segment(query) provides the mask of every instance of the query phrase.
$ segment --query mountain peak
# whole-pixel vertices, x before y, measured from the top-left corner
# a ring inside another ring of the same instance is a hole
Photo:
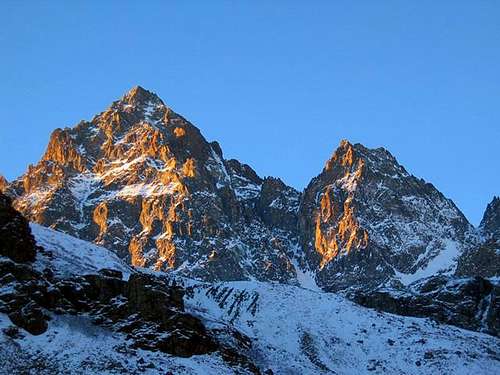
[[[409,175],[407,171],[401,166],[393,155],[383,147],[373,148],[369,148],[360,143],[352,143],[344,138],[331,157],[326,163],[323,171],[332,173],[336,176],[343,176],[354,171],[358,171],[359,176],[365,169],[375,173],[390,176],[399,176],[404,177]]]
[[[480,228],[483,233],[488,236],[500,236],[500,199],[498,196],[494,196],[491,202],[487,206],[482,220],[480,224]]]
[[[353,146],[352,143],[348,142],[350,141],[346,139],[342,139],[339,144],[338,148],[348,148]]]
[[[329,171],[344,174],[353,169],[359,169],[361,171],[367,163],[379,158],[371,157],[372,153],[377,153],[378,149],[375,150],[369,149],[359,143],[354,144],[344,138],[339,145],[325,165],[324,172]]]
[[[133,105],[142,104],[146,104],[150,102],[163,104],[160,98],[153,92],[145,89],[138,85],[131,89],[124,95],[120,101],[125,102],[128,104]]]
[[[395,271],[410,275],[430,264],[439,252],[446,252],[453,247],[460,250],[466,234],[471,228],[464,216],[451,201],[447,199],[431,185],[410,175],[397,161],[395,157],[384,148],[368,148],[359,143],[353,144],[346,140],[342,140],[322,172],[310,182],[303,195],[299,216],[301,241],[312,262],[312,267],[318,269],[319,283],[334,291],[353,285],[383,283],[393,277]],[[452,266],[452,257],[448,257],[449,263],[440,263],[439,270],[446,271]],[[364,257],[369,260],[362,266],[358,261]]]
[[[470,226],[457,208],[431,185],[408,174],[385,148],[371,148],[343,139],[322,172],[312,180],[302,195],[276,178],[261,179],[251,167],[234,160],[225,160],[219,144],[207,142],[198,128],[166,106],[156,94],[138,85],[90,121],[81,122],[76,127],[55,130],[42,160],[9,186],[9,191],[15,191],[16,207],[34,221],[109,247],[135,265],[165,269],[187,264],[179,271],[197,277],[211,279],[265,277],[274,280],[290,280],[296,277],[291,266],[293,257],[317,273],[319,284],[331,290],[339,290],[360,284],[376,286],[394,277],[396,272],[409,275],[423,268],[439,254],[459,249]],[[297,249],[292,256],[284,250]],[[216,249],[217,260],[211,256]]]
[[[148,90],[139,85],[137,85],[133,87],[126,93],[126,96],[131,97],[136,97],[152,95],[156,95]]]

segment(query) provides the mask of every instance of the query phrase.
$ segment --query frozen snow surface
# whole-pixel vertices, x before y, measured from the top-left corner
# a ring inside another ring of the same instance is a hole
[[[382,313],[356,305],[340,295],[320,291],[309,273],[297,275],[303,287],[282,284],[251,281],[204,283],[185,278],[177,278],[189,291],[185,297],[186,311],[202,319],[208,328],[233,327],[252,339],[252,346],[246,354],[263,371],[270,369],[277,374],[497,374],[500,364],[499,339],[488,335],[464,330],[425,319],[403,317]],[[242,369],[235,370],[217,354],[179,358],[162,353],[131,348],[125,335],[92,324],[87,316],[53,315],[48,330],[43,335],[35,336],[21,330],[22,337],[13,338],[1,332],[12,324],[6,315],[0,313],[0,374],[168,374],[243,374]],[[94,272],[101,268],[119,269],[127,276],[134,271],[106,249],[35,224],[30,224],[37,242],[46,248],[45,254],[38,257],[35,267],[42,269],[49,266],[61,276],[79,275]]]
[[[448,239],[444,241],[444,249],[438,253],[438,255],[433,258],[423,267],[418,269],[413,274],[407,274],[396,272],[396,275],[404,285],[408,285],[416,281],[438,274],[451,274],[456,270],[458,258],[461,254],[456,242],[455,242]]]

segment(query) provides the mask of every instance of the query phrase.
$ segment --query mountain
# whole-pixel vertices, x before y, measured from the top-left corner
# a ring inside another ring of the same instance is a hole
[[[386,149],[372,149],[343,140],[322,171],[301,194],[277,178],[260,176],[249,166],[236,160],[226,160],[218,142],[208,142],[195,126],[167,106],[157,95],[137,86],[90,121],[82,121],[73,128],[57,129],[52,133],[45,155],[22,176],[5,186],[5,191],[14,198],[14,204],[29,220],[110,249],[132,266],[169,271],[207,281],[256,280],[273,281],[337,291],[408,285],[417,280],[439,274],[489,277],[500,272],[496,260],[484,270],[492,251],[481,257],[470,255],[482,245],[482,235],[471,225],[457,207],[431,184],[409,174]],[[483,231],[494,228],[495,215],[488,213]]]
[[[125,373],[248,374],[377,373],[400,374],[427,373],[496,373],[498,365],[500,246],[498,197],[489,204],[480,227],[474,229],[457,207],[431,184],[409,174],[388,151],[342,141],[319,175],[300,193],[276,177],[261,177],[249,166],[236,160],[225,159],[219,143],[206,141],[198,128],[166,106],[156,94],[136,86],[102,113],[71,128],[55,129],[42,159],[12,183],[0,178],[0,287],[0,373],[75,374],[83,373],[108,374]]]
[[[16,260],[0,256],[0,373],[5,374],[140,374],[350,374],[355,373],[402,374],[469,373],[496,374],[499,355],[498,338],[437,323],[433,320],[402,317],[370,310],[355,304],[340,295],[314,291],[287,284],[240,281],[207,283],[167,273],[131,268],[113,253],[104,248],[35,224],[30,225],[10,207],[8,198],[0,194],[0,217],[8,212],[11,231],[2,232],[2,240],[8,239],[16,253]]]
[[[289,257],[290,251],[296,247],[296,227],[299,193],[278,179],[259,177],[250,167],[235,160],[225,160],[217,142],[208,143],[196,127],[170,109],[154,94],[140,87],[136,87],[89,122],[83,121],[73,128],[58,129],[53,132],[42,160],[9,185],[9,191],[15,198],[15,206],[30,220],[112,249],[121,257],[135,266],[150,267],[158,270],[175,269],[179,272],[208,280],[235,280],[250,279],[288,281],[296,279],[295,270]]]
[[[342,141],[339,147],[327,162],[322,172],[310,182],[304,192],[299,211],[301,242],[311,268],[318,269],[317,282],[326,290],[335,291],[353,287],[371,288],[385,283],[392,279],[407,284],[415,280],[441,272],[454,272],[458,256],[475,242],[474,229],[451,200],[447,199],[432,185],[409,174],[388,151],[382,148],[369,149],[361,145]]]

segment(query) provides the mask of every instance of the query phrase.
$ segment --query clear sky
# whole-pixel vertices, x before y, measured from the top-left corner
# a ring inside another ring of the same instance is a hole
[[[251,165],[261,175],[277,176],[298,189],[303,189],[311,178],[318,174],[342,138],[371,147],[383,146],[393,153],[409,172],[432,183],[459,206],[473,224],[478,224],[486,205],[500,189],[500,1],[210,1],[4,1],[0,3],[0,172],[10,180],[23,173],[29,163],[35,163],[43,153],[51,131],[57,127],[72,126],[82,119],[89,119],[137,84],[157,93],[171,107],[199,127],[208,140],[219,140],[226,158],[236,158]]]

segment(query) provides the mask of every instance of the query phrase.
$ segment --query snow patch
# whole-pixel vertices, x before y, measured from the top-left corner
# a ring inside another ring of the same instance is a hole
[[[30,227],[38,245],[42,246],[45,250],[51,253],[51,257],[45,257],[42,252],[37,255],[36,266],[40,271],[49,266],[62,276],[80,275],[96,273],[99,269],[106,268],[113,269],[121,271],[126,279],[134,272],[131,267],[127,265],[112,252],[104,248],[68,235],[42,226],[34,223],[30,223]]]
[[[457,264],[457,258],[460,256],[461,252],[457,243],[447,238],[444,242],[444,248],[439,251],[438,255],[429,261],[425,267],[419,269],[412,274],[401,273],[396,270],[396,277],[405,285],[411,284],[411,283],[424,278],[438,274],[450,274],[455,271]]]
[[[178,183],[170,183],[166,185],[160,183],[156,184],[149,184],[139,183],[141,184],[128,185],[126,186],[116,193],[115,197],[140,196],[147,197],[154,196],[158,196],[172,194],[176,191],[179,185]]]

